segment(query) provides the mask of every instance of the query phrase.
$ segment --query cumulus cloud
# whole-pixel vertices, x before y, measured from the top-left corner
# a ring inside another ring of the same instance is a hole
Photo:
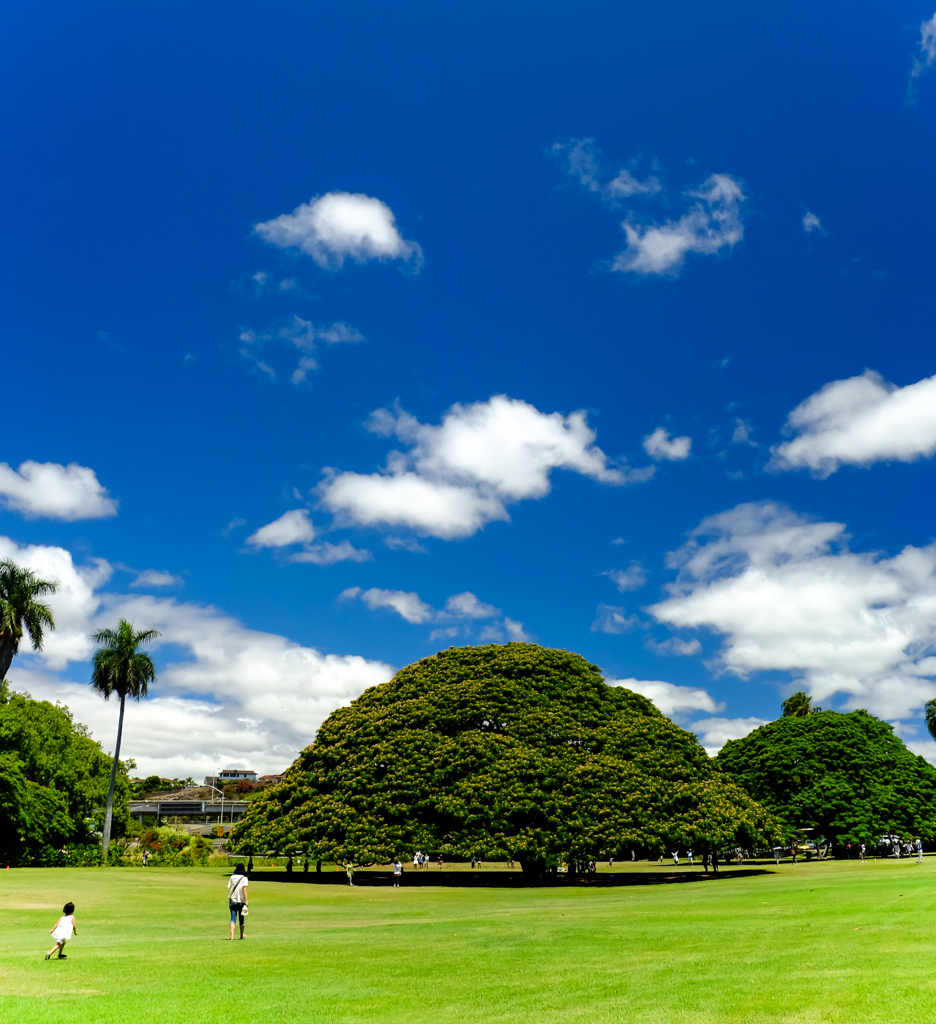
[[[714,757],[725,743],[729,740],[742,738],[760,726],[767,724],[765,720],[754,717],[733,719],[714,717],[698,720],[689,727],[696,734],[709,756]]]
[[[269,243],[281,248],[297,248],[311,257],[320,266],[327,269],[339,269],[349,259],[357,263],[373,260],[403,260],[418,266],[422,260],[422,251],[417,243],[404,239],[398,230],[393,212],[380,200],[360,193],[330,192],[301,205],[292,212],[255,225],[254,232]]]
[[[242,328],[239,335],[241,346],[238,353],[272,379],[276,377],[276,371],[266,362],[261,359],[260,354],[268,343],[284,341],[290,344],[301,353],[290,378],[295,386],[307,380],[309,372],[318,368],[318,362],[314,354],[318,343],[331,345],[348,342],[352,343],[362,341],[364,336],[358,329],[345,322],[335,322],[329,325],[321,326],[294,315],[285,322],[264,332],[258,332],[248,328]]]
[[[481,601],[472,592],[464,592],[459,594],[450,596],[446,601],[444,608],[445,613],[458,617],[474,619],[483,619],[500,615],[500,610],[492,605]]]
[[[285,555],[285,562],[312,564],[325,567],[344,561],[361,562],[370,561],[373,557],[370,551],[355,548],[347,539],[336,544],[329,542],[314,544],[315,530],[306,509],[298,509],[290,511],[256,531],[247,539],[247,543],[256,549],[265,548],[280,549],[301,544],[302,550]]]
[[[692,441],[690,437],[684,436],[672,438],[667,430],[663,427],[659,427],[643,439],[643,446],[648,455],[655,460],[682,461],[688,458],[691,451]]]
[[[782,505],[767,501],[745,504],[706,519],[690,535],[686,544],[668,557],[668,564],[679,571],[666,599],[647,610],[659,620],[675,628],[706,628],[725,637],[714,667],[744,678],[761,671],[786,671],[821,704],[836,694],[845,694],[847,707],[862,707],[889,720],[918,712],[926,701],[936,696],[936,549],[936,543],[923,547],[906,546],[898,555],[849,551],[844,524],[805,517]]]
[[[248,761],[259,771],[281,771],[313,737],[320,723],[331,711],[393,675],[391,666],[352,655],[325,654],[274,634],[251,630],[216,608],[154,595],[126,595],[103,590],[111,575],[111,566],[101,559],[79,566],[64,548],[37,545],[21,547],[7,537],[0,537],[0,557],[8,557],[62,583],[58,593],[50,597],[57,628],[47,634],[43,652],[31,653],[25,640],[9,674],[14,688],[26,688],[39,698],[65,701],[109,750],[117,727],[115,708],[93,696],[87,685],[88,661],[93,651],[90,632],[125,618],[140,628],[155,627],[163,633],[153,649],[160,667],[153,697],[127,711],[122,752],[138,761],[140,771],[173,777],[212,772],[232,760]],[[52,673],[77,670],[80,680],[57,677]]]
[[[908,462],[931,457],[936,451],[936,376],[902,387],[888,383],[878,373],[868,370],[862,375],[831,382],[803,402],[790,413],[784,431],[793,438],[774,447],[768,469],[778,471],[807,468],[816,476],[825,478],[843,465],[867,466],[875,462],[891,460]]]
[[[809,234],[815,232],[824,235],[827,233],[818,216],[808,210],[802,219],[802,226],[805,233]]]
[[[719,712],[725,705],[715,702],[705,689],[676,685],[665,681],[628,679],[607,680],[609,686],[621,686],[641,694],[651,700],[664,715],[671,716],[676,713],[690,711]]]
[[[690,656],[700,653],[702,649],[700,642],[696,637],[688,641],[678,637],[671,637],[661,642],[648,638],[644,645],[649,649],[664,655],[672,654],[678,656]]]
[[[612,205],[617,205],[622,199],[637,195],[655,195],[662,187],[658,179],[652,176],[640,182],[628,168],[621,169],[613,179],[602,171],[603,158],[600,150],[595,146],[593,138],[574,138],[553,144],[552,153],[567,174],[589,191],[596,194]]]
[[[640,589],[646,583],[647,575],[646,571],[639,561],[633,560],[626,570],[616,569],[601,573],[610,578],[620,592]]]
[[[46,518],[71,522],[80,520],[108,518],[117,514],[118,503],[100,483],[92,469],[71,463],[66,466],[53,463],[42,463],[26,460],[15,470],[6,463],[0,463],[0,505],[27,518]]]
[[[643,275],[677,275],[688,253],[711,255],[733,247],[742,240],[744,229],[741,210],[746,198],[738,181],[728,174],[713,174],[696,190],[687,191],[685,195],[691,202],[690,208],[678,220],[662,223],[641,224],[634,216],[622,223],[627,241],[626,248],[617,254],[612,265],[612,270]]]
[[[640,622],[637,616],[627,616],[625,608],[621,606],[614,606],[602,603],[596,608],[596,617],[591,626],[591,632],[602,632],[607,634],[616,635],[631,631],[639,626]]]
[[[312,541],[316,534],[307,509],[295,509],[287,512],[272,522],[260,528],[247,538],[247,543],[258,548],[278,548]]]
[[[322,505],[347,521],[369,526],[406,526],[421,534],[449,539],[471,536],[493,520],[509,520],[506,505],[525,499],[538,499],[550,492],[550,471],[561,468],[577,472],[599,482],[617,485],[648,479],[653,469],[633,470],[611,464],[605,454],[594,444],[595,432],[588,426],[584,412],[544,414],[525,402],[502,395],[467,406],[457,404],[448,410],[439,426],[423,424],[404,412],[382,409],[372,414],[367,427],[381,436],[395,436],[409,447],[408,452],[392,451],[385,470],[379,473],[331,472],[319,489]]]
[[[376,588],[364,590],[358,586],[345,589],[337,598],[343,600],[359,599],[372,610],[387,608],[393,610],[410,623],[419,624],[433,620],[438,615],[432,607],[420,599],[418,593]]]
[[[148,569],[138,573],[136,577],[129,585],[133,588],[156,588],[179,587],[184,585],[184,579],[167,571]]]

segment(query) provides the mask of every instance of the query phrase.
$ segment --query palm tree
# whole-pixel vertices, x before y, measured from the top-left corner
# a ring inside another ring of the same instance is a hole
[[[103,645],[94,653],[91,687],[107,701],[114,692],[120,697],[120,707],[117,736],[107,800],[103,836],[103,845],[105,857],[109,848],[117,767],[119,757],[126,696],[139,700],[147,695],[148,685],[156,680],[156,670],[149,655],[137,649],[162,635],[157,629],[135,630],[132,624],[121,618],[117,630],[101,629],[92,635],[93,642]]]
[[[927,702],[924,709],[927,728],[931,736],[936,740],[936,698]]]
[[[811,697],[802,691],[798,691],[789,698],[782,702],[782,717],[805,717],[822,711],[821,707],[813,706],[811,702]]]
[[[18,653],[19,645],[25,631],[29,635],[33,648],[38,651],[42,649],[45,628],[55,629],[51,608],[35,598],[55,593],[59,587],[58,581],[41,579],[34,571],[19,566],[9,559],[2,559],[0,563],[0,680],[4,679],[14,656]]]

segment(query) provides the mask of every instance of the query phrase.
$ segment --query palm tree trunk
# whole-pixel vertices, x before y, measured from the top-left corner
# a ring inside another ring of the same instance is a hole
[[[10,667],[15,652],[13,643],[8,641],[0,643],[0,682],[4,679]]]
[[[113,812],[113,804],[117,769],[118,765],[125,705],[125,694],[120,694],[120,707],[117,737],[107,799],[105,819],[103,834],[103,848],[105,856],[105,864],[110,842]]]

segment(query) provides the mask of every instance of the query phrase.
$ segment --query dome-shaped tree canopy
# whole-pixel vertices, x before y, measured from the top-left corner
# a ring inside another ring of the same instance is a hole
[[[598,669],[576,654],[520,643],[449,649],[400,670],[390,682],[372,688],[325,720],[315,740],[292,765],[284,782],[255,800],[231,837],[240,849],[306,851],[313,856],[383,862],[416,849],[519,859],[527,867],[555,857],[599,857],[633,848],[656,849],[749,841],[775,824],[763,810],[719,772],[693,735],[679,728],[638,693],[605,684]]]
[[[936,768],[907,748],[887,723],[862,710],[849,713],[821,711],[802,716],[788,715],[754,730],[744,738],[727,742],[716,759],[740,786],[791,827],[812,830],[812,838],[825,838],[836,844],[878,842],[885,833],[930,838],[936,835]]]

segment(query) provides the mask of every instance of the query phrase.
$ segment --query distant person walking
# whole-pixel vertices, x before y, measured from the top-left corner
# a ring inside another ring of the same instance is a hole
[[[923,850],[921,840],[919,837],[917,837],[914,844],[917,855],[917,863],[919,864],[923,862]]]
[[[717,850],[713,850],[711,856],[711,863],[713,874],[717,875],[719,870],[719,862]]]
[[[691,848],[687,850],[687,856],[689,867],[693,866],[694,860],[694,856],[693,851]]]
[[[76,922],[74,917],[75,905],[69,901],[64,907],[62,915],[50,932],[56,944],[45,954],[44,959],[48,962],[54,952],[58,951],[57,959],[67,958],[63,951],[67,941],[77,934]]]
[[[398,858],[395,858],[393,865],[393,887],[399,888],[402,874],[402,864]]]
[[[860,863],[866,863],[866,845],[862,842],[860,845],[859,849]]]
[[[678,850],[672,850],[672,858],[675,866],[679,866],[679,859]]]
[[[350,860],[346,862],[345,867],[346,874],[348,881],[349,887],[354,885],[354,863]]]
[[[237,864],[233,873],[228,880],[228,897],[230,913],[230,940],[234,940],[235,926],[239,922],[241,941],[245,938],[244,932],[245,926],[244,918],[247,912],[248,898],[248,878],[245,872],[243,864]]]

